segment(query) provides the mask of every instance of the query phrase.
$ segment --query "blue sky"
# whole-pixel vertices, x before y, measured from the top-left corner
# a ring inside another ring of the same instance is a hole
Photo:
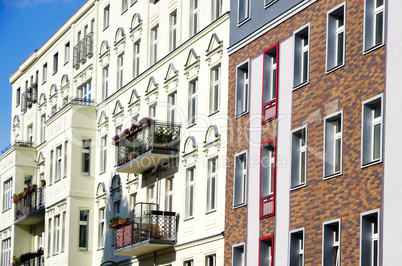
[[[9,77],[19,66],[35,49],[39,49],[57,30],[86,0],[0,0],[0,89],[2,93],[0,100],[0,151],[10,144],[11,120],[11,105],[12,89],[9,81]]]

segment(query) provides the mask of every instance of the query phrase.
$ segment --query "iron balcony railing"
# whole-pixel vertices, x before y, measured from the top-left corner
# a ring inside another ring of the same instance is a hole
[[[60,112],[69,105],[71,104],[74,105],[80,105],[93,106],[95,105],[95,101],[94,100],[90,100],[85,98],[75,98],[71,100],[71,101],[60,107],[61,108],[48,116],[48,120],[49,120],[53,117]]]
[[[45,199],[44,195],[45,191],[44,187],[38,187],[35,191],[29,192],[28,190],[27,194],[17,201],[15,203],[15,220],[21,219],[23,217],[45,206]]]
[[[27,108],[31,108],[33,104],[37,103],[38,97],[38,87],[37,82],[34,83],[30,86],[32,87],[27,88],[26,91],[21,94],[21,112],[24,113],[27,111]]]
[[[149,124],[144,125],[136,131],[128,133],[115,142],[117,149],[117,165],[119,166],[123,165],[149,151],[154,149],[179,151],[180,145],[180,125],[153,121]]]
[[[178,215],[174,212],[170,212],[154,210],[146,210],[137,215],[130,221],[115,226],[116,233],[115,236],[115,251],[126,247],[135,245],[147,241],[153,240],[153,244],[157,244],[159,240],[164,243],[168,242],[174,245],[177,240],[177,225]],[[145,204],[146,205],[151,203],[136,203],[141,205],[141,210]]]
[[[74,46],[73,51],[73,67],[77,69],[80,67],[80,63],[84,64],[86,62],[86,58],[91,58],[93,55],[93,33],[91,32],[81,40],[78,44]]]
[[[7,147],[2,150],[0,155],[4,154],[6,152],[12,147],[18,146],[21,147],[28,147],[33,148],[34,146],[34,142],[24,141],[16,141],[12,144],[9,144]]]
[[[44,266],[44,259],[43,250],[41,249],[37,251],[39,252],[33,253],[28,253],[22,254],[19,258],[19,260],[14,262],[13,265],[18,266]]]

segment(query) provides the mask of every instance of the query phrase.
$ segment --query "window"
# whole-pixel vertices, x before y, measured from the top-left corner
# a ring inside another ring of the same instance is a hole
[[[303,127],[292,132],[292,150],[291,173],[291,187],[294,188],[306,184],[306,180],[307,148],[307,127]]]
[[[191,25],[190,32],[190,36],[192,36],[196,34],[199,30],[199,0],[191,0],[191,19],[190,21]]]
[[[156,63],[158,60],[158,25],[151,30],[151,65]]]
[[[52,231],[51,230],[52,222],[52,218],[49,218],[48,223],[48,232],[47,236],[48,242],[48,248],[47,253],[48,251],[48,258],[51,254],[51,235]]]
[[[174,12],[170,14],[170,51],[176,49],[176,45],[177,29],[177,13],[175,10]]]
[[[28,141],[30,145],[33,145],[34,138],[33,133],[33,124],[31,124],[27,127],[27,131]]]
[[[16,99],[15,97],[16,101],[16,106],[17,108],[20,104],[21,98],[21,88],[18,88],[16,91]]]
[[[208,186],[207,207],[207,211],[211,211],[216,210],[216,205],[217,197],[216,199],[217,194],[217,190],[216,185],[217,187],[218,169],[218,158],[214,158],[209,160],[209,169]]]
[[[124,13],[128,8],[128,0],[121,0],[122,4],[122,13]]]
[[[90,156],[91,140],[83,140],[82,143],[82,168],[81,172],[85,174],[90,174]]]
[[[193,261],[194,260],[187,260],[183,262],[183,266],[194,266]]]
[[[242,65],[237,67],[236,86],[236,116],[239,116],[247,112],[248,112],[249,96],[249,75],[248,70],[249,72],[248,62],[247,62],[242,64]]]
[[[86,250],[88,249],[88,245],[89,219],[89,210],[80,210],[80,214],[79,231],[79,249],[82,250]]]
[[[140,41],[137,41],[134,45],[134,78],[138,76],[140,72]]]
[[[344,64],[344,60],[345,42],[345,7],[343,3],[341,5],[332,10],[327,13],[327,51],[326,70],[329,71]]]
[[[278,49],[279,47],[277,43],[264,51],[264,62],[263,85],[263,115],[262,122],[267,121],[276,117],[276,98],[278,87],[277,88],[278,82],[277,84],[278,78]]]
[[[188,111],[189,125],[192,125],[196,123],[197,107],[197,100],[198,94],[197,96],[198,84],[198,80],[196,79],[192,81],[191,81],[189,85],[189,106],[188,104],[189,109]]]
[[[379,263],[379,254],[380,240],[379,231],[380,225],[379,223],[380,219],[379,215],[379,210],[374,210],[376,211],[372,211],[366,212],[361,214],[360,220],[361,226],[360,233],[361,237],[360,242],[360,265],[375,266],[381,265]]]
[[[166,196],[167,194],[166,199],[165,209],[168,211],[173,211],[173,205],[174,187],[174,178],[172,177],[167,179],[166,180],[166,191],[167,189]]]
[[[106,227],[105,218],[105,208],[101,208],[100,210],[99,208],[99,235],[98,239],[99,239],[98,247],[99,249],[104,248],[105,242]]]
[[[55,55],[54,53],[53,60],[53,74],[57,73],[58,69],[58,53],[56,53]]]
[[[212,21],[216,20],[217,19],[221,16],[222,10],[222,0],[212,0]]]
[[[65,64],[69,62],[70,54],[70,42],[68,42],[65,44],[64,55],[64,60]]]
[[[104,101],[107,97],[108,99],[108,93],[109,77],[109,66],[105,66],[107,67],[103,68],[103,79],[102,94],[102,98]]]
[[[45,136],[45,132],[46,126],[45,127],[46,118],[46,114],[42,114],[44,115],[41,115],[41,120],[40,124],[41,122],[40,133],[40,142],[42,143],[46,140]]]
[[[368,51],[384,43],[384,9],[385,11],[384,4],[384,0],[366,0],[365,3],[364,39],[364,51]]]
[[[334,221],[324,222],[323,225],[323,266],[340,266],[340,246],[341,248],[340,241],[340,230],[341,228],[340,223],[340,219]],[[368,264],[363,264],[366,265]]]
[[[92,94],[91,86],[91,82],[89,82],[87,83],[81,87],[77,89],[78,99],[79,97],[82,101],[84,105],[90,105],[91,101],[91,92]]]
[[[158,119],[156,117],[156,103],[155,103],[149,106],[149,117],[153,119],[154,120]]]
[[[4,186],[3,194],[4,192],[3,203],[3,211],[5,211],[11,209],[12,205],[12,191],[13,187],[12,180],[11,178],[4,182]]]
[[[104,19],[103,24],[105,30],[108,26],[109,28],[109,21],[110,9],[110,5],[109,5],[105,7],[104,10]]]
[[[122,88],[124,84],[123,82],[124,66],[124,54],[121,54],[118,58],[118,87],[117,87],[118,89]]]
[[[247,176],[247,153],[245,152],[238,155],[237,154],[235,158],[234,189],[233,204],[235,207],[246,203],[246,198]]]
[[[11,266],[11,238],[8,238],[4,240],[3,239],[2,244],[3,253],[2,256],[2,265],[7,266]]]
[[[67,151],[68,151],[67,147],[68,145],[68,141],[65,141],[64,148],[64,163],[63,167],[64,171],[63,173],[63,177],[66,177],[67,175],[68,162],[67,159],[68,155]]]
[[[156,203],[156,190],[155,185],[152,185],[147,188],[147,199],[149,203]]]
[[[325,117],[324,128],[324,177],[329,177],[338,174],[342,173],[342,157],[343,135],[343,122],[342,111],[339,112],[326,118]]]
[[[135,193],[130,195],[130,218],[133,219],[134,219],[135,215],[135,206],[137,202],[137,198],[136,200],[137,194]]]
[[[274,213],[274,204],[275,170],[275,140],[271,140],[264,142],[261,146],[261,165],[260,182],[261,192],[260,190],[261,198],[260,213],[261,217],[275,214]]]
[[[44,84],[47,80],[47,64],[46,62],[43,66],[42,77],[42,81]]]
[[[293,83],[294,88],[299,86],[308,82],[309,76],[309,44],[310,40],[309,36],[310,30],[308,25],[299,30],[294,33],[294,85]]]
[[[107,136],[105,136],[101,138],[101,170],[100,168],[101,172],[102,173],[106,171],[107,159]]]
[[[238,0],[238,24],[242,23],[244,21],[249,18],[249,0]]]
[[[54,162],[53,164],[54,156],[54,150],[51,150],[50,153],[50,162],[49,177],[49,183],[52,184],[53,178],[53,168],[54,166],[53,167]]]
[[[121,203],[119,199],[117,202],[116,200],[113,204],[113,213],[115,218],[120,217],[120,203]]]
[[[64,252],[65,250],[65,245],[66,237],[65,239],[66,225],[66,212],[63,212],[62,219],[62,227],[61,244],[61,252]]]
[[[56,177],[55,181],[57,181],[61,179],[62,171],[62,147],[61,145],[56,148]]]
[[[169,113],[168,122],[169,120],[171,124],[174,124],[176,121],[176,117],[177,99],[177,92],[174,92],[168,96],[169,108]]]
[[[205,257],[205,266],[216,266],[216,254],[211,254],[213,255],[209,255]]]
[[[296,230],[290,231],[290,247],[289,254],[290,258],[289,259],[289,266],[304,266],[304,229],[298,229]]]
[[[221,77],[221,68],[222,67],[218,66],[211,70],[212,81],[211,79],[210,99],[210,112],[211,114],[216,112],[219,111],[220,107],[220,97]]]
[[[187,169],[187,183],[186,200],[187,198],[186,207],[186,218],[192,218],[194,215],[194,203],[195,197],[194,193],[195,181],[195,169],[193,168],[189,169]]]
[[[245,264],[245,245],[243,244],[238,244],[232,247],[232,266],[244,266]]]
[[[362,137],[362,165],[365,166],[373,163],[380,162],[382,159],[382,119],[383,110],[382,95],[375,97],[363,102],[363,106]]]
[[[273,236],[267,236],[269,237],[260,238],[260,240],[259,245],[260,243],[259,250],[259,265],[262,266],[273,266]]]
[[[53,243],[54,245],[53,250],[53,254],[57,254],[59,253],[60,235],[60,215],[56,215],[54,219],[54,239]]]

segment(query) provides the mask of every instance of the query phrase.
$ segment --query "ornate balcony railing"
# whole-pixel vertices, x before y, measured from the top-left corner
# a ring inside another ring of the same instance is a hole
[[[0,155],[4,154],[6,152],[12,147],[18,146],[21,147],[28,147],[33,148],[34,146],[34,142],[24,141],[16,141],[12,144],[9,144],[7,147],[2,150]]]
[[[84,64],[86,62],[86,58],[91,58],[93,55],[93,33],[91,32],[81,40],[78,44],[74,46],[73,51],[73,67],[77,69],[80,67],[80,63]]]
[[[45,199],[44,195],[45,191],[44,187],[38,187],[35,191],[31,192],[27,192],[27,196],[23,197],[14,203],[15,205],[15,220],[18,220],[42,208],[44,208],[45,204]]]
[[[44,258],[43,251],[44,250],[40,249],[36,252],[31,252],[23,254],[19,257],[13,262],[13,265],[18,266],[44,266]]]

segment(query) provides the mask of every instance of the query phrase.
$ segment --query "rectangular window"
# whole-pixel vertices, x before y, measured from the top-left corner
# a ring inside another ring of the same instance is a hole
[[[54,53],[53,60],[53,74],[57,73],[58,69],[58,53],[56,53],[55,55]]]
[[[238,0],[238,24],[242,23],[244,21],[249,18],[249,0]]]
[[[173,205],[174,187],[174,178],[172,177],[167,179],[166,180],[166,200],[165,209],[168,211],[173,211]]]
[[[20,105],[21,97],[21,88],[18,88],[16,91],[16,99],[15,97],[16,101],[15,99],[16,103],[16,107],[17,107]]]
[[[57,254],[59,253],[60,235],[60,215],[56,215],[54,219],[54,238],[53,243],[54,245],[53,250],[53,254]]]
[[[156,103],[155,103],[149,106],[149,117],[153,119],[154,120],[156,120]]]
[[[192,258],[191,260],[187,260],[183,262],[183,266],[194,266]]]
[[[363,102],[363,106],[362,137],[362,166],[368,165],[382,161],[382,138],[383,110],[382,95],[370,99]]]
[[[134,73],[134,78],[138,76],[140,73],[140,41],[137,41],[134,45],[134,69],[133,67]]]
[[[90,156],[91,140],[83,140],[82,143],[82,168],[81,172],[85,174],[90,174]]]
[[[86,250],[88,249],[88,245],[89,219],[89,210],[80,210],[80,214],[79,231],[79,249],[82,250]]]
[[[194,215],[194,203],[195,197],[194,193],[195,187],[195,169],[193,168],[189,169],[187,169],[187,179],[186,204],[186,218],[192,218]]]
[[[100,168],[101,172],[102,173],[106,171],[107,159],[107,136],[105,136],[101,138],[101,170]]]
[[[108,99],[109,76],[109,66],[105,66],[107,67],[103,68],[103,75],[102,98],[104,101],[107,97]]]
[[[5,181],[3,186],[4,190],[3,195],[3,211],[5,211],[11,209],[12,205],[12,191],[13,187],[12,180],[11,178],[6,181]]]
[[[33,145],[34,138],[33,133],[33,124],[30,124],[27,128],[27,137],[28,137],[27,141],[28,141],[30,145]]]
[[[105,214],[105,208],[101,208],[100,210],[99,208],[99,234],[98,238],[99,240],[98,247],[99,249],[104,248],[105,240],[106,229]]]
[[[266,237],[260,238],[259,245],[259,265],[262,266],[273,266],[273,236],[270,236]]]
[[[123,81],[124,75],[123,77],[124,71],[124,54],[121,54],[118,58],[118,87],[117,87],[118,89],[122,88],[124,84]]]
[[[305,126],[292,132],[292,145],[291,178],[291,187],[294,188],[305,184],[306,182],[307,148],[307,127]]]
[[[48,257],[50,257],[51,253],[51,237],[52,233],[51,229],[52,225],[52,218],[49,218],[48,223],[48,231],[47,236],[48,244],[48,248],[47,253],[48,251]]]
[[[61,145],[56,148],[56,176],[55,181],[57,181],[61,179],[62,175],[62,145]]]
[[[130,195],[130,218],[133,219],[134,219],[135,215],[135,206],[137,202],[137,193],[135,193]]]
[[[244,266],[245,264],[245,245],[243,244],[237,244],[232,247],[232,266]]]
[[[53,180],[53,175],[54,161],[53,163],[54,157],[54,150],[51,150],[50,153],[50,162],[49,177],[49,184],[52,184]]]
[[[264,51],[264,61],[263,66],[264,70],[263,77],[263,108],[262,115],[263,113],[262,122],[267,121],[271,119],[276,118],[276,98],[278,87],[277,88],[278,74],[278,68],[279,64],[278,59],[278,54],[279,44],[277,43]]]
[[[244,113],[248,112],[249,98],[249,67],[249,63],[247,62],[237,67],[236,82],[236,116],[240,116]]]
[[[159,26],[158,25],[153,28],[152,27],[151,34],[151,65],[155,64],[158,60],[158,30]]]
[[[379,214],[380,216],[379,210],[374,210],[376,211],[372,211],[366,212],[361,214],[360,221],[361,225],[360,234],[361,237],[360,242],[360,265],[371,266],[377,266],[381,264],[379,264],[380,232],[380,222],[379,224],[380,219]]]
[[[192,36],[196,34],[199,30],[199,0],[191,0],[191,25],[190,36]]]
[[[364,51],[368,51],[384,43],[384,25],[385,25],[384,21],[385,15],[384,16],[385,9],[383,0],[365,0],[365,4],[364,37]]]
[[[188,107],[189,107],[188,111],[189,125],[192,125],[196,123],[197,108],[198,88],[198,80],[196,79],[189,83],[189,101]]]
[[[214,158],[209,160],[209,175],[208,179],[207,206],[207,211],[211,211],[216,210],[217,205],[216,200],[217,202],[217,188],[218,168],[218,158]]]
[[[217,19],[221,16],[222,12],[222,0],[212,0],[212,21],[216,20]]]
[[[41,141],[39,142],[43,143],[46,139],[45,134],[46,125],[45,127],[46,118],[46,114],[42,114],[44,115],[41,115],[41,120],[40,135],[41,133],[40,138]]]
[[[109,21],[110,9],[110,5],[109,5],[105,7],[104,10],[104,19],[103,24],[105,30],[108,26],[109,28]]]
[[[289,254],[290,258],[289,259],[290,261],[289,266],[304,266],[304,228],[302,229],[292,230],[290,233],[290,247]]]
[[[92,95],[91,82],[89,82],[77,89],[77,96],[82,100],[82,104],[86,105],[90,105],[92,100]]]
[[[343,115],[342,111],[341,111],[328,117],[325,117],[324,124],[324,177],[330,177],[342,173],[342,167],[343,133]]]
[[[275,152],[275,140],[273,139],[266,142],[262,143],[261,148],[261,160],[260,187],[261,189],[260,193],[261,197],[260,214],[261,217],[272,215],[274,214],[274,203],[275,181]]]
[[[308,25],[299,30],[294,33],[294,82],[293,86],[296,88],[303,84],[307,83],[309,79],[309,60],[310,52],[309,54],[310,46],[310,25]]]
[[[246,203],[246,198],[247,176],[248,171],[247,164],[247,152],[245,152],[235,156],[235,167],[234,172],[235,170],[234,176],[235,174],[234,181],[234,189],[233,204],[235,207]]]
[[[177,28],[177,13],[175,10],[174,12],[170,14],[170,51],[173,51],[175,48],[176,50]]]
[[[63,212],[62,219],[62,227],[61,244],[61,252],[64,252],[65,250],[65,245],[66,237],[65,239],[66,227],[66,212]]]
[[[211,254],[213,255],[209,255],[205,257],[205,266],[216,266],[216,254]]]
[[[115,201],[113,204],[113,213],[115,218],[120,217],[120,202],[121,204],[120,199],[119,201]]]
[[[340,66],[344,65],[345,51],[345,6],[346,5],[342,4],[327,13],[327,45],[326,70],[329,71]]]
[[[67,176],[68,162],[67,158],[68,156],[68,152],[67,154],[68,148],[67,149],[68,143],[68,141],[65,141],[64,148],[64,158],[63,173],[63,177],[66,177]]]
[[[340,250],[341,244],[340,246],[341,233],[340,235],[341,226],[340,219],[334,221],[324,222],[323,225],[323,262],[323,266],[340,266]]]
[[[122,13],[124,13],[128,8],[128,0],[124,0],[120,1],[122,2]]]
[[[149,203],[156,203],[156,190],[155,185],[152,185],[147,188],[147,199]]]
[[[2,241],[2,248],[3,252],[2,257],[2,265],[7,266],[11,266],[11,238],[8,238]]]
[[[68,42],[65,44],[64,55],[64,60],[65,64],[69,62],[70,56],[70,42]]]
[[[211,80],[210,99],[210,114],[217,112],[220,108],[220,97],[221,77],[221,68],[222,67],[218,66],[211,70],[211,75],[212,79]]]
[[[171,124],[174,124],[176,121],[176,117],[177,99],[177,92],[175,92],[167,96],[170,98],[168,99],[169,105],[169,113],[168,122],[169,120]]]
[[[42,83],[45,83],[47,80],[47,64],[46,62],[43,66],[42,77]]]

